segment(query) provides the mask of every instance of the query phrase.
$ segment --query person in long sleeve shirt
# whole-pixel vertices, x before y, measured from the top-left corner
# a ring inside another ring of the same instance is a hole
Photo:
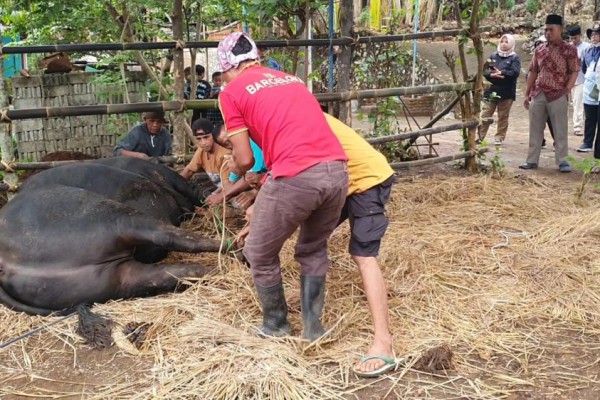
[[[521,68],[521,62],[519,57],[515,52],[515,39],[511,34],[506,34],[501,37],[498,50],[492,54],[484,71],[484,77],[493,85],[484,92],[484,105],[481,117],[486,118],[492,117],[496,110],[498,114],[497,129],[495,137],[495,144],[500,146],[505,139],[508,128],[509,114],[513,103],[516,99],[516,87]],[[486,136],[489,125],[481,125],[478,130],[479,141],[483,140]]]
[[[143,115],[143,123],[133,127],[123,139],[115,146],[114,153],[115,156],[126,156],[146,159],[153,157],[172,155],[172,138],[170,132],[162,126],[166,123],[165,117],[163,112],[145,112]]]
[[[586,50],[582,58],[582,73],[584,74],[583,91],[583,104],[585,116],[583,142],[577,149],[578,152],[590,152],[594,150],[594,141],[596,137],[600,121],[598,117],[599,109],[599,100],[597,94],[597,90],[594,96],[594,90],[597,86],[599,70],[598,65],[600,57],[600,24],[596,24],[593,28],[587,30],[587,34],[591,41],[591,47]],[[600,157],[600,144],[598,143],[599,148],[597,152]]]

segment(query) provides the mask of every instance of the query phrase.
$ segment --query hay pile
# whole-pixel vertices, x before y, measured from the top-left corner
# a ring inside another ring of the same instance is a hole
[[[379,257],[388,283],[391,319],[396,354],[412,356],[408,366],[375,381],[357,380],[350,369],[370,343],[371,323],[359,275],[346,252],[348,236],[347,224],[337,229],[330,243],[333,266],[329,272],[324,323],[333,330],[322,342],[308,347],[297,339],[300,332],[299,272],[292,255],[293,247],[289,242],[281,255],[294,338],[264,341],[250,334],[261,318],[249,271],[236,260],[223,258],[221,274],[203,279],[185,293],[100,305],[93,310],[111,317],[123,327],[145,326],[136,337],[139,348],[117,333],[118,348],[102,352],[87,350],[75,333],[75,317],[59,323],[39,334],[0,350],[0,398],[16,395],[90,398],[249,399],[394,398],[467,398],[471,399],[522,398],[598,398],[598,354],[600,287],[600,209],[594,205],[599,200],[591,194],[587,206],[576,205],[572,197],[576,186],[521,177],[494,180],[484,177],[438,177],[403,180],[397,184],[388,210],[391,222]],[[28,317],[0,309],[0,343],[47,322],[50,318]],[[411,367],[436,364],[419,358],[434,348],[449,349],[453,356],[449,370],[423,372]],[[216,255],[191,256],[178,254],[173,258],[216,265]],[[211,230],[206,220],[196,225]]]

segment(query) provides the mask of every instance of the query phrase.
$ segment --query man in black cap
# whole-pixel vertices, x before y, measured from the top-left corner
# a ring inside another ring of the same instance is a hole
[[[571,104],[573,111],[573,125],[574,135],[578,136],[582,136],[582,128],[584,115],[583,100],[583,89],[584,75],[582,71],[580,71],[575,84],[571,92]],[[583,40],[581,28],[579,25],[573,25],[567,29],[569,35],[570,41],[577,49],[578,59],[582,60],[584,52],[590,47],[590,43]]]
[[[530,65],[524,104],[525,108],[529,110],[530,123],[529,148],[526,162],[518,167],[522,169],[534,169],[538,167],[543,138],[543,134],[547,118],[550,118],[554,130],[555,150],[555,160],[560,172],[570,172],[571,168],[566,159],[568,155],[568,95],[575,85],[580,68],[580,63],[577,53],[577,49],[562,39],[563,29],[563,18],[558,15],[552,14],[547,16],[544,31],[547,42],[539,45],[536,49]]]
[[[143,123],[134,126],[122,140],[115,146],[114,153],[115,156],[125,156],[148,159],[147,158],[170,155],[172,154],[172,139],[171,135],[167,129],[162,126],[166,123],[164,112],[159,111],[155,112],[146,112],[142,114]]]

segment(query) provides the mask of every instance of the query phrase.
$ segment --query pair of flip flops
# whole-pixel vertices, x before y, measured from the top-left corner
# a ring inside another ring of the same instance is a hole
[[[354,372],[358,377],[365,378],[376,378],[389,371],[397,369],[401,365],[405,364],[405,358],[393,358],[385,356],[377,355],[371,356],[361,356],[361,364],[370,360],[381,360],[385,362],[385,364],[379,368],[375,370],[371,371],[360,371],[354,368]]]

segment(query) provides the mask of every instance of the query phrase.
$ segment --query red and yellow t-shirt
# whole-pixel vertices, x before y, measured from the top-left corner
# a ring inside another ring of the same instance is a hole
[[[300,78],[260,66],[252,66],[242,71],[220,94],[219,102],[229,136],[247,130],[250,136],[263,151],[266,165],[273,177],[291,177],[321,162],[341,160],[346,162],[347,158],[339,142],[328,125],[317,101],[304,85]]]

